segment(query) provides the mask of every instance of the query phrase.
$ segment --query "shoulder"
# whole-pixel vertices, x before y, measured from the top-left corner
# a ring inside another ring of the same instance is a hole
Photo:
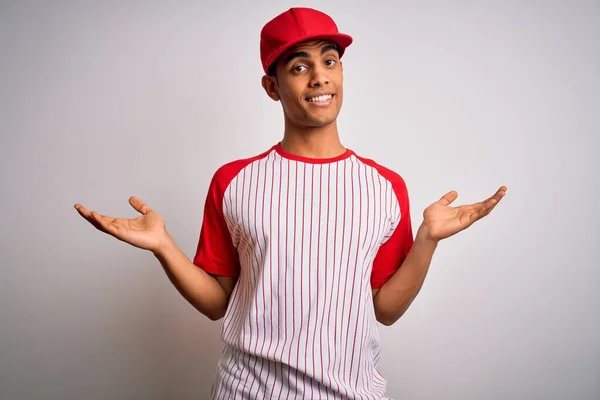
[[[407,191],[406,184],[404,178],[397,172],[379,163],[372,159],[366,157],[360,156],[355,153],[355,157],[361,162],[366,165],[375,169],[383,179],[387,180],[393,187],[397,191]]]
[[[252,157],[239,159],[227,162],[218,168],[215,172],[212,178],[211,187],[224,191],[225,189],[243,169],[252,163],[268,156],[273,150],[270,149]]]

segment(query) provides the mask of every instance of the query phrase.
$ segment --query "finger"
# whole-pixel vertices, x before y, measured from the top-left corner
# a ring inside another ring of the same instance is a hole
[[[505,194],[507,189],[506,186],[501,186],[496,192],[494,195],[489,198],[490,199],[495,199],[497,203],[498,202],[499,202]]]
[[[75,208],[81,216],[94,226],[95,228],[99,230],[104,231],[102,227],[96,220],[92,215],[92,211],[91,211],[84,206],[79,203],[75,205]]]
[[[113,223],[115,220],[115,218],[102,215],[92,210],[91,216],[96,223],[100,227],[99,229],[105,232],[114,236],[117,232],[117,228]]]
[[[490,205],[489,199],[485,201],[459,207],[461,215],[465,215],[467,219],[469,225],[475,222],[484,216],[485,216],[488,211],[488,208]]]
[[[499,201],[495,198],[490,198],[481,203],[476,207],[475,212],[477,216],[476,220],[480,219],[486,216],[495,208]]]
[[[151,211],[147,204],[137,197],[133,196],[132,195],[129,199],[129,204],[139,212],[144,215]]]
[[[498,189],[498,190],[495,194],[484,202],[485,206],[485,215],[489,214],[497,205],[505,195],[507,187],[503,186]]]
[[[473,223],[479,219],[482,215],[484,207],[482,202],[476,203],[469,205],[465,205],[460,207],[461,211],[461,215],[466,215],[469,225]]]
[[[506,187],[502,185],[495,194],[482,202],[476,203],[472,205],[477,207],[479,212],[483,213],[485,215],[489,214],[491,211],[499,202],[504,196],[506,192]]]
[[[86,207],[79,203],[78,203],[74,205],[74,207],[82,217],[86,218],[86,219],[90,217],[90,213],[92,213]]]
[[[438,204],[442,204],[440,205],[446,206],[452,203],[458,197],[458,193],[457,192],[453,190],[445,194],[438,202]]]
[[[482,217],[485,216],[486,216],[496,207],[499,202],[499,199],[493,198],[488,200],[484,210],[483,213]]]

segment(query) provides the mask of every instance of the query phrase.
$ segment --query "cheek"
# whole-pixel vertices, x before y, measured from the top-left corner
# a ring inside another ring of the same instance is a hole
[[[284,96],[283,93],[280,101],[285,112],[289,116],[296,118],[302,117],[305,114],[303,105],[301,103],[298,97],[291,93],[287,92]]]
[[[289,110],[294,109],[299,107],[299,99],[293,94],[288,92],[283,95],[282,94],[281,101],[282,103],[285,108]]]
[[[280,92],[287,98],[299,99],[304,91],[304,90],[307,85],[303,76],[287,77],[287,76],[281,80],[280,85]]]
[[[285,105],[288,109],[291,108],[297,108],[302,106],[303,98],[302,92],[293,91],[288,90],[281,93],[281,100]]]
[[[338,107],[342,105],[341,104],[343,100],[343,90],[340,85],[337,89],[336,91],[336,95]]]

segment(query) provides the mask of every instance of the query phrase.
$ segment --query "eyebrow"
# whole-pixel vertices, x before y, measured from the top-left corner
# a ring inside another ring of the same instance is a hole
[[[302,51],[298,52],[296,52],[289,55],[285,60],[285,65],[286,65],[296,58],[306,58],[310,59],[311,58],[309,53]],[[339,49],[337,45],[333,44],[329,44],[324,46],[321,48],[321,55],[322,55],[331,50],[335,50],[339,53]]]

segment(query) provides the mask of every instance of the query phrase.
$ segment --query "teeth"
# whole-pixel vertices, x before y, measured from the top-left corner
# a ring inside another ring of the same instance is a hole
[[[311,98],[308,99],[309,102],[324,102],[332,98],[332,95],[321,95],[323,96],[319,96]]]

